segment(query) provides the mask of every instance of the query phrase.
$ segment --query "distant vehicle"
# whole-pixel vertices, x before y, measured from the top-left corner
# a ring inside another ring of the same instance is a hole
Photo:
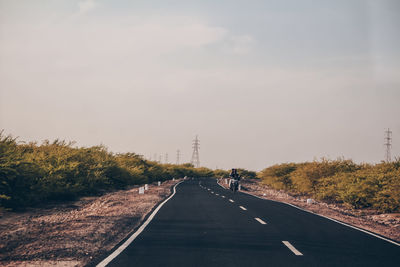
[[[237,171],[237,169],[232,169],[231,171],[229,185],[230,191],[231,189],[234,194],[239,189],[239,185],[240,177]]]

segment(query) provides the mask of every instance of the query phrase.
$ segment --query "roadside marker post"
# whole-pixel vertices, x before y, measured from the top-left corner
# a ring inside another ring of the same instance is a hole
[[[158,180],[158,186],[162,185],[161,184],[160,180],[159,182]]]
[[[139,187],[139,194],[144,194],[144,187]]]
[[[144,189],[144,190],[148,190],[148,184],[145,184]]]

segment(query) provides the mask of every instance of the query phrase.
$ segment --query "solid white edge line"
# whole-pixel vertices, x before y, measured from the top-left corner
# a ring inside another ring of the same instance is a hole
[[[145,222],[141,225],[139,229],[134,233],[119,247],[112,253],[102,261],[98,264],[97,263],[96,267],[104,267],[108,264],[115,258],[133,242],[141,233],[151,221],[163,205],[168,201],[175,195],[176,191],[176,187],[184,181],[182,181],[178,183],[173,187],[173,194],[170,196],[159,205],[152,213]]]
[[[257,220],[259,223],[264,224],[268,224],[266,222],[261,219],[256,217],[256,218],[253,219]]]
[[[286,241],[282,241],[282,243],[286,246],[297,256],[303,256],[303,254],[294,247],[290,242]]]
[[[241,209],[246,211],[247,209],[245,207],[241,206],[239,206]]]
[[[275,200],[267,199],[263,198],[247,192],[241,191],[241,193],[247,194],[260,199],[265,200],[271,201],[288,205],[306,212],[325,218],[335,222],[351,228],[362,232],[370,235],[388,242],[398,246],[400,246],[400,243],[398,243],[394,241],[378,235],[358,227],[354,226],[348,224],[329,217],[315,213],[311,211],[306,210],[297,206],[293,204],[288,203]],[[226,188],[221,185],[217,182],[220,186],[227,190]]]

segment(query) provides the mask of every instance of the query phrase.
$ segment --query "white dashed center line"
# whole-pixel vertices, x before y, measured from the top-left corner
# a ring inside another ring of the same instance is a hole
[[[207,190],[211,191],[210,190],[209,187]]]
[[[243,210],[248,210],[244,207],[242,206],[238,206]]]
[[[225,198],[225,196],[220,196],[223,198]]]
[[[282,243],[286,246],[297,256],[302,256],[303,254],[297,250],[294,246],[287,241],[282,241]]]
[[[217,196],[220,196],[218,195],[220,194],[216,193]]]
[[[267,224],[267,223],[263,221],[263,220],[259,218],[255,218],[255,221],[256,219],[259,223],[263,224]]]
[[[229,201],[233,203],[234,201],[235,200],[229,199]]]

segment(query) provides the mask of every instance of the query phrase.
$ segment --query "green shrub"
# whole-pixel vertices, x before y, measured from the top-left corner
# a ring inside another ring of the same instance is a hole
[[[393,212],[400,211],[400,160],[390,163],[382,163],[373,165],[367,164],[356,164],[349,160],[338,159],[338,160],[329,160],[323,159],[320,161],[302,163],[289,163],[272,166],[261,171],[258,175],[262,180],[262,182],[276,189],[284,189],[296,194],[308,195],[323,201],[343,203],[350,207],[358,209],[372,207],[383,212]]]
[[[291,190],[292,188],[292,181],[290,177],[291,173],[295,171],[297,167],[297,165],[293,163],[283,163],[285,164],[274,165],[259,172],[257,176],[257,177],[261,178],[263,183],[268,185],[274,188],[279,190],[282,189],[287,190]]]
[[[39,145],[33,142],[28,144],[18,144],[15,138],[6,136],[0,131],[0,207],[11,209],[21,208],[52,200],[61,201],[74,199],[81,196],[98,194],[107,191],[124,188],[129,185],[149,183],[184,177],[214,177],[213,171],[206,168],[195,168],[190,164],[173,165],[169,164],[159,164],[152,161],[148,161],[133,153],[112,154],[103,146],[97,146],[86,148],[73,147],[74,143],[57,140],[53,142],[45,141]]]

